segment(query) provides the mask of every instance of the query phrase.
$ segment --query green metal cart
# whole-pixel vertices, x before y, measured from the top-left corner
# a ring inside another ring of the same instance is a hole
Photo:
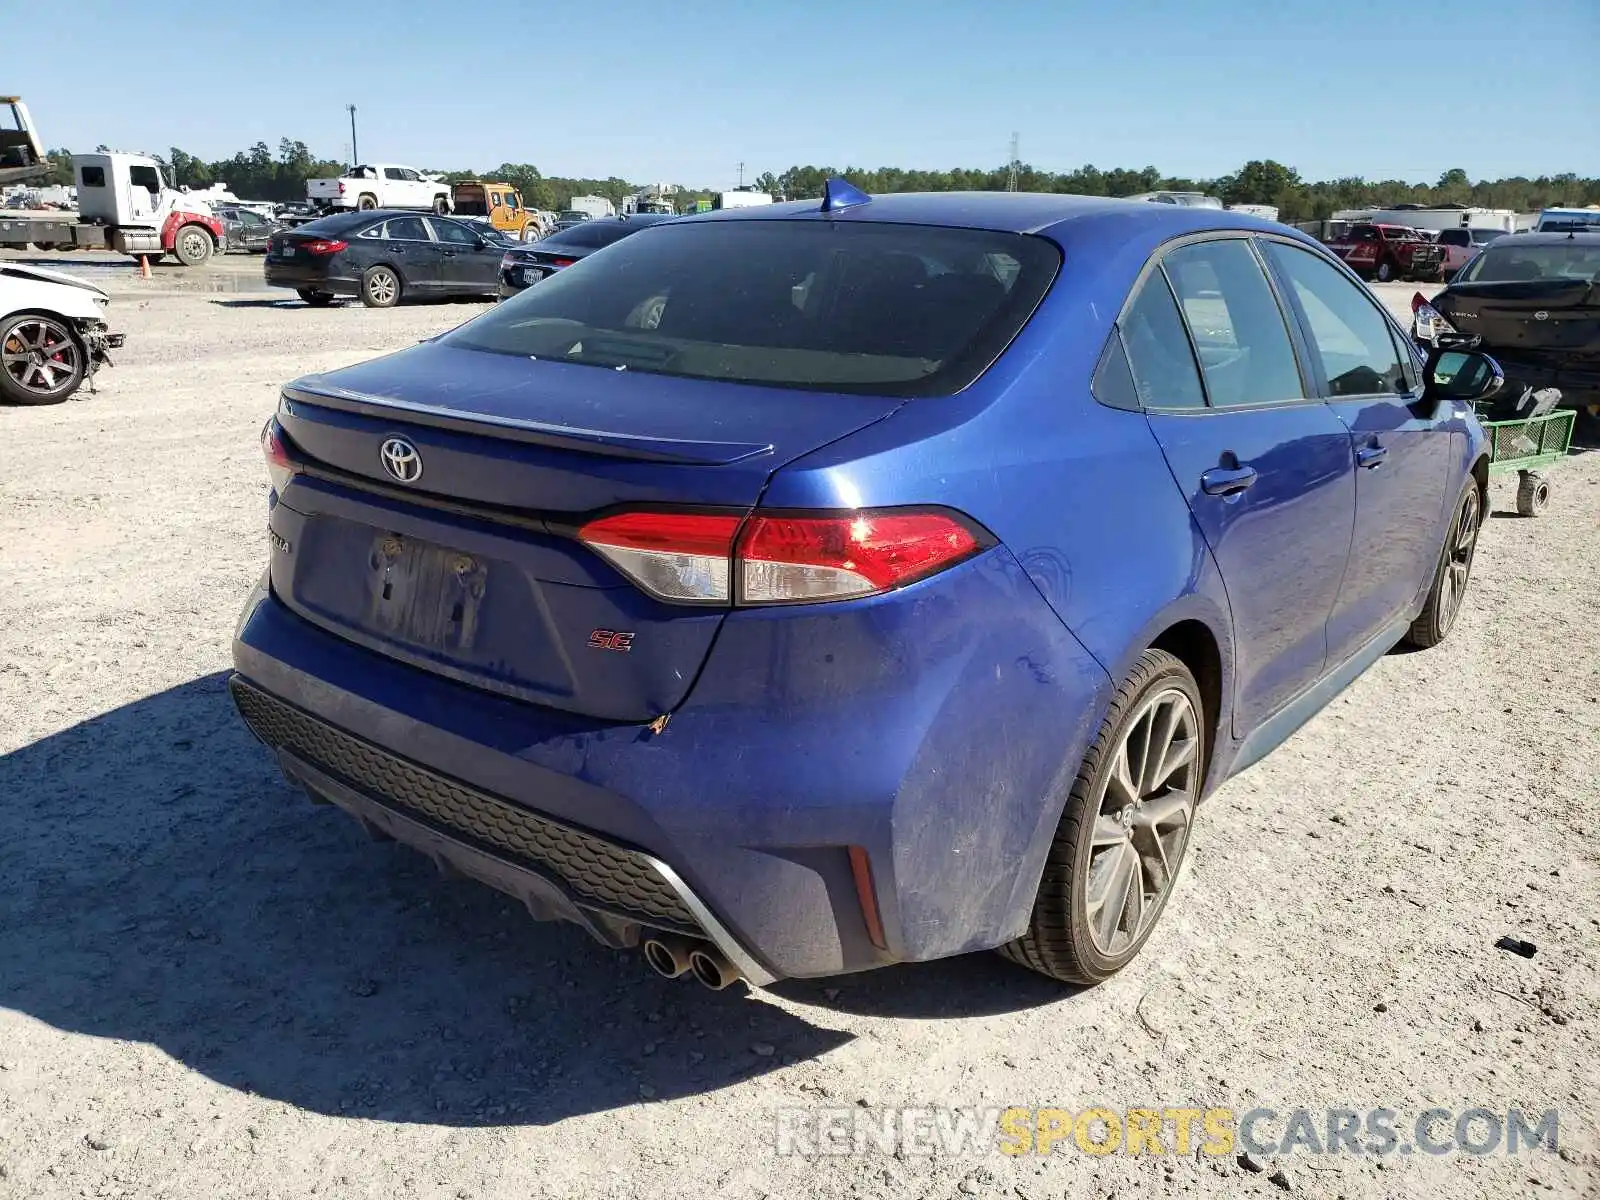
[[[1548,504],[1550,485],[1539,469],[1554,463],[1566,456],[1570,445],[1577,413],[1570,409],[1558,409],[1529,418],[1493,420],[1480,420],[1489,437],[1491,475],[1517,471],[1519,481],[1516,502],[1518,514],[1525,516],[1538,516]],[[1480,415],[1488,411],[1491,405],[1479,405]]]

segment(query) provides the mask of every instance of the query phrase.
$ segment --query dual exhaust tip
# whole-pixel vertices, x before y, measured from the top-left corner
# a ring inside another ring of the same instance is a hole
[[[719,950],[707,943],[666,934],[650,937],[643,943],[642,952],[647,964],[663,978],[675,979],[687,973],[704,986],[717,991],[723,990],[742,978],[742,974]]]

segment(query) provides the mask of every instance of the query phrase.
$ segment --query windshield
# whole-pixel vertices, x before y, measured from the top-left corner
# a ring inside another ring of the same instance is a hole
[[[313,236],[339,235],[375,222],[372,212],[360,211],[334,214],[298,226],[293,232]]]
[[[1516,239],[1495,242],[1476,257],[1461,274],[1462,281],[1483,283],[1500,282],[1553,281],[1583,280],[1593,282],[1600,277],[1600,243],[1527,245]]]
[[[1026,321],[1055,275],[1061,257],[1052,242],[1015,233],[902,225],[765,220],[672,222],[641,230],[498,307],[442,339],[455,346],[617,369],[796,388],[906,396],[944,395],[962,389],[988,366]]]
[[[592,214],[583,211],[573,210],[564,210],[558,214],[558,220],[563,221],[577,221],[588,220]]]

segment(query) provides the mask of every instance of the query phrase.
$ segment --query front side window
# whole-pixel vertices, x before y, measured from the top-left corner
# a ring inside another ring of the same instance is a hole
[[[1146,278],[1118,324],[1137,395],[1144,407],[1156,409],[1192,409],[1205,407],[1205,395],[1187,332],[1165,275],[1156,268]],[[1106,376],[1108,386],[1116,385],[1114,373]],[[1107,372],[1118,371],[1114,356]]]
[[[517,198],[515,193],[506,193],[503,197],[503,202],[504,206],[515,211],[519,206]]]
[[[1403,393],[1409,390],[1406,371],[1394,343],[1390,323],[1357,285],[1312,252],[1271,240],[1264,245],[1265,253],[1286,282],[1301,315],[1311,346],[1332,397]]]
[[[129,170],[129,175],[131,186],[144,188],[153,194],[159,192],[161,188],[161,182],[159,174],[155,168],[148,166],[132,166]]]
[[[458,223],[447,220],[435,219],[432,223],[437,239],[445,244],[475,246],[478,240],[477,235]]]
[[[1189,244],[1169,253],[1162,259],[1199,357],[1210,403],[1217,408],[1282,402],[1304,398],[1305,391],[1282,312],[1248,242],[1241,238]]]
[[[952,394],[981,374],[1024,325],[1055,276],[1061,256],[1052,242],[1018,233],[882,223],[769,220],[672,224],[643,229],[515,297],[442,339],[457,346],[593,366],[800,389],[914,397]],[[990,255],[1007,255],[1021,266],[1008,285],[996,277]]]

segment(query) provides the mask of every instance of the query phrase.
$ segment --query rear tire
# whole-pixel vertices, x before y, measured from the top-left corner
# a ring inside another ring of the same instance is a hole
[[[390,308],[397,304],[404,286],[397,272],[386,266],[375,266],[370,268],[363,274],[362,281],[361,298],[364,305],[374,308]]]
[[[172,252],[185,267],[200,266],[207,262],[215,249],[215,243],[209,231],[197,224],[188,224],[180,227],[177,231]]]
[[[1422,612],[1412,623],[1404,639],[1411,646],[1421,649],[1431,648],[1443,641],[1453,627],[1464,600],[1483,514],[1483,496],[1475,477],[1469,479],[1458,501]]]
[[[1145,650],[1116,694],[1068,796],[1047,860],[1027,932],[998,951],[1013,961],[1063,982],[1090,985],[1105,981],[1135,957],[1157,925],[1185,856],[1205,769],[1205,711],[1197,683],[1186,665],[1168,652]]]
[[[1549,483],[1541,474],[1531,471],[1519,472],[1519,484],[1516,499],[1516,507],[1519,515],[1526,517],[1536,517],[1542,514],[1548,506],[1549,498]]]
[[[359,196],[357,203],[357,209],[361,211],[372,211],[378,209],[378,204],[376,196],[370,193],[364,193]]]
[[[335,298],[331,293],[302,288],[297,290],[297,295],[307,304],[314,307],[326,307],[332,304]]]
[[[447,196],[435,196],[433,206],[433,210],[436,215],[443,216],[448,216],[450,212],[450,202]]]

